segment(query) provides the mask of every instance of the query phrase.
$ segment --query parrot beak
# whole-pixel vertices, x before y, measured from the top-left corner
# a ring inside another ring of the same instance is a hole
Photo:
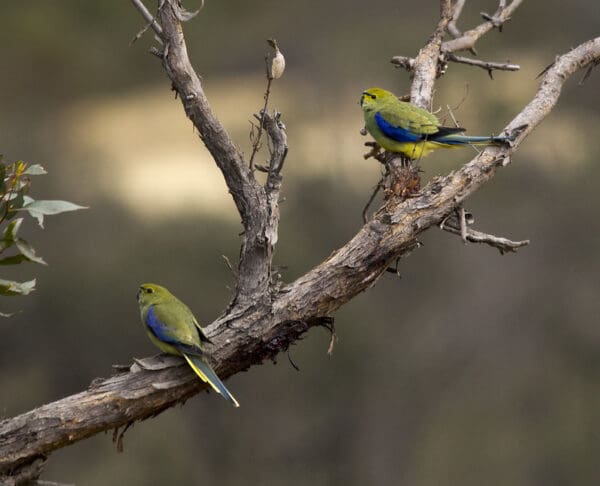
[[[359,102],[359,103],[362,108],[364,100],[365,96],[365,92],[364,91],[361,95]]]

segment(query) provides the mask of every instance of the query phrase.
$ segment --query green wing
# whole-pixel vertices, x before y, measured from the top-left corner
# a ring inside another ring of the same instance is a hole
[[[171,301],[164,304],[158,304],[154,305],[150,308],[146,319],[146,323],[157,337],[165,342],[174,344],[176,342],[186,347],[196,348],[201,349],[201,342],[200,333],[196,327],[196,321],[193,315],[187,306],[179,301]]]
[[[435,115],[410,103],[395,100],[389,103],[387,103],[378,110],[385,119],[394,126],[400,127],[415,134],[424,135],[429,135],[437,133],[439,129],[440,123]]]

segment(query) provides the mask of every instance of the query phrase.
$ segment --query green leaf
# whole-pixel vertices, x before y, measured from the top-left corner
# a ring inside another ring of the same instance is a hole
[[[11,192],[10,192],[3,197],[4,200],[13,201],[18,197],[19,197],[19,193],[17,191],[13,191]]]
[[[0,240],[0,251],[3,251],[8,248],[15,244],[17,239],[17,234],[24,219],[25,218],[18,218],[18,219],[11,221],[6,227],[3,232],[2,238]]]
[[[17,210],[26,211],[33,217],[37,219],[39,225],[43,228],[43,224],[44,216],[59,214],[65,212],[83,209],[87,209],[87,207],[81,206],[67,201],[55,200],[37,200],[27,204]]]
[[[0,295],[10,296],[23,295],[27,295],[35,289],[36,281],[35,279],[29,281],[23,282],[19,282],[0,279]]]
[[[24,191],[23,189],[14,194],[15,196],[10,203],[9,207],[9,211],[7,219],[11,219],[17,215],[16,211],[21,209],[24,205]]]
[[[0,259],[0,265],[16,265],[29,260],[25,255],[19,254],[18,255],[14,255],[10,256]]]
[[[48,264],[40,257],[36,255],[35,251],[31,245],[26,241],[20,238],[16,239],[16,245],[18,249],[25,258],[29,261],[44,265]]]
[[[43,175],[47,174],[47,171],[39,164],[34,164],[29,166],[28,166],[26,170],[22,173],[25,175]]]

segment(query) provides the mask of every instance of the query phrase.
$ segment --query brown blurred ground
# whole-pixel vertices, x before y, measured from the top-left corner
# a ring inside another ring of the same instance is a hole
[[[525,143],[512,163],[468,203],[481,229],[533,242],[518,254],[502,256],[432,229],[423,237],[424,247],[401,263],[402,278],[386,277],[373,289],[351,302],[336,315],[339,338],[332,360],[325,355],[329,336],[315,329],[289,353],[301,372],[292,369],[286,357],[234,377],[227,383],[243,405],[236,411],[214,396],[201,396],[127,432],[124,454],[117,454],[108,435],[101,435],[52,455],[44,478],[85,485],[128,484],[393,485],[546,485],[597,484],[600,447],[600,223],[599,160],[600,80],[596,71],[583,88],[570,80],[555,112]],[[38,277],[39,290],[29,297],[0,302],[3,310],[23,309],[17,317],[0,321],[0,414],[10,416],[85,388],[94,377],[110,374],[110,365],[154,353],[138,322],[135,294],[139,282],[151,280],[167,285],[206,322],[217,316],[228,301],[232,280],[220,256],[238,254],[238,216],[218,173],[174,99],[157,60],[147,53],[149,34],[131,49],[126,45],[143,23],[127,2],[34,1],[0,4],[0,150],[7,158],[42,163],[51,174],[35,181],[34,196],[65,199],[92,206],[89,211],[50,218],[43,233],[28,220],[25,235],[51,265],[2,270],[7,277]],[[362,160],[361,114],[356,102],[362,89],[376,84],[401,93],[407,90],[408,76],[387,63],[392,54],[413,55],[428,36],[437,17],[438,5],[396,1],[256,2],[207,0],[206,8],[186,29],[191,55],[217,111],[240,146],[248,152],[249,118],[262,105],[264,39],[275,35],[287,57],[287,73],[274,87],[273,105],[284,112],[290,143],[276,261],[291,281],[345,242],[360,227],[360,211],[380,173],[376,163]],[[565,2],[525,2],[501,35],[494,31],[477,45],[481,58],[521,64],[520,73],[497,73],[491,82],[484,71],[454,65],[438,84],[435,101],[441,117],[467,97],[455,114],[471,134],[497,132],[532,97],[538,82],[533,78],[559,53],[597,34],[600,5],[596,0]],[[431,156],[423,164],[428,176],[450,170],[473,155],[466,150]],[[495,1],[469,3],[459,26],[473,26],[480,10],[494,11]]]

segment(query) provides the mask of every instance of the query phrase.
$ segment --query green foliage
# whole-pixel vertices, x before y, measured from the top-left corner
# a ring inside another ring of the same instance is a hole
[[[45,215],[52,215],[86,208],[66,201],[54,200],[35,200],[28,195],[31,184],[31,176],[43,175],[47,173],[41,165],[37,164],[29,165],[25,162],[21,161],[10,163],[4,163],[0,154],[0,266],[16,265],[26,262],[31,262],[46,265],[45,261],[37,255],[33,247],[18,234],[25,218],[15,218],[21,210],[37,220],[39,226],[43,228],[43,220]],[[0,279],[0,295],[6,296],[27,295],[35,289],[36,279],[20,282]],[[11,314],[0,313],[0,316],[7,317]]]

